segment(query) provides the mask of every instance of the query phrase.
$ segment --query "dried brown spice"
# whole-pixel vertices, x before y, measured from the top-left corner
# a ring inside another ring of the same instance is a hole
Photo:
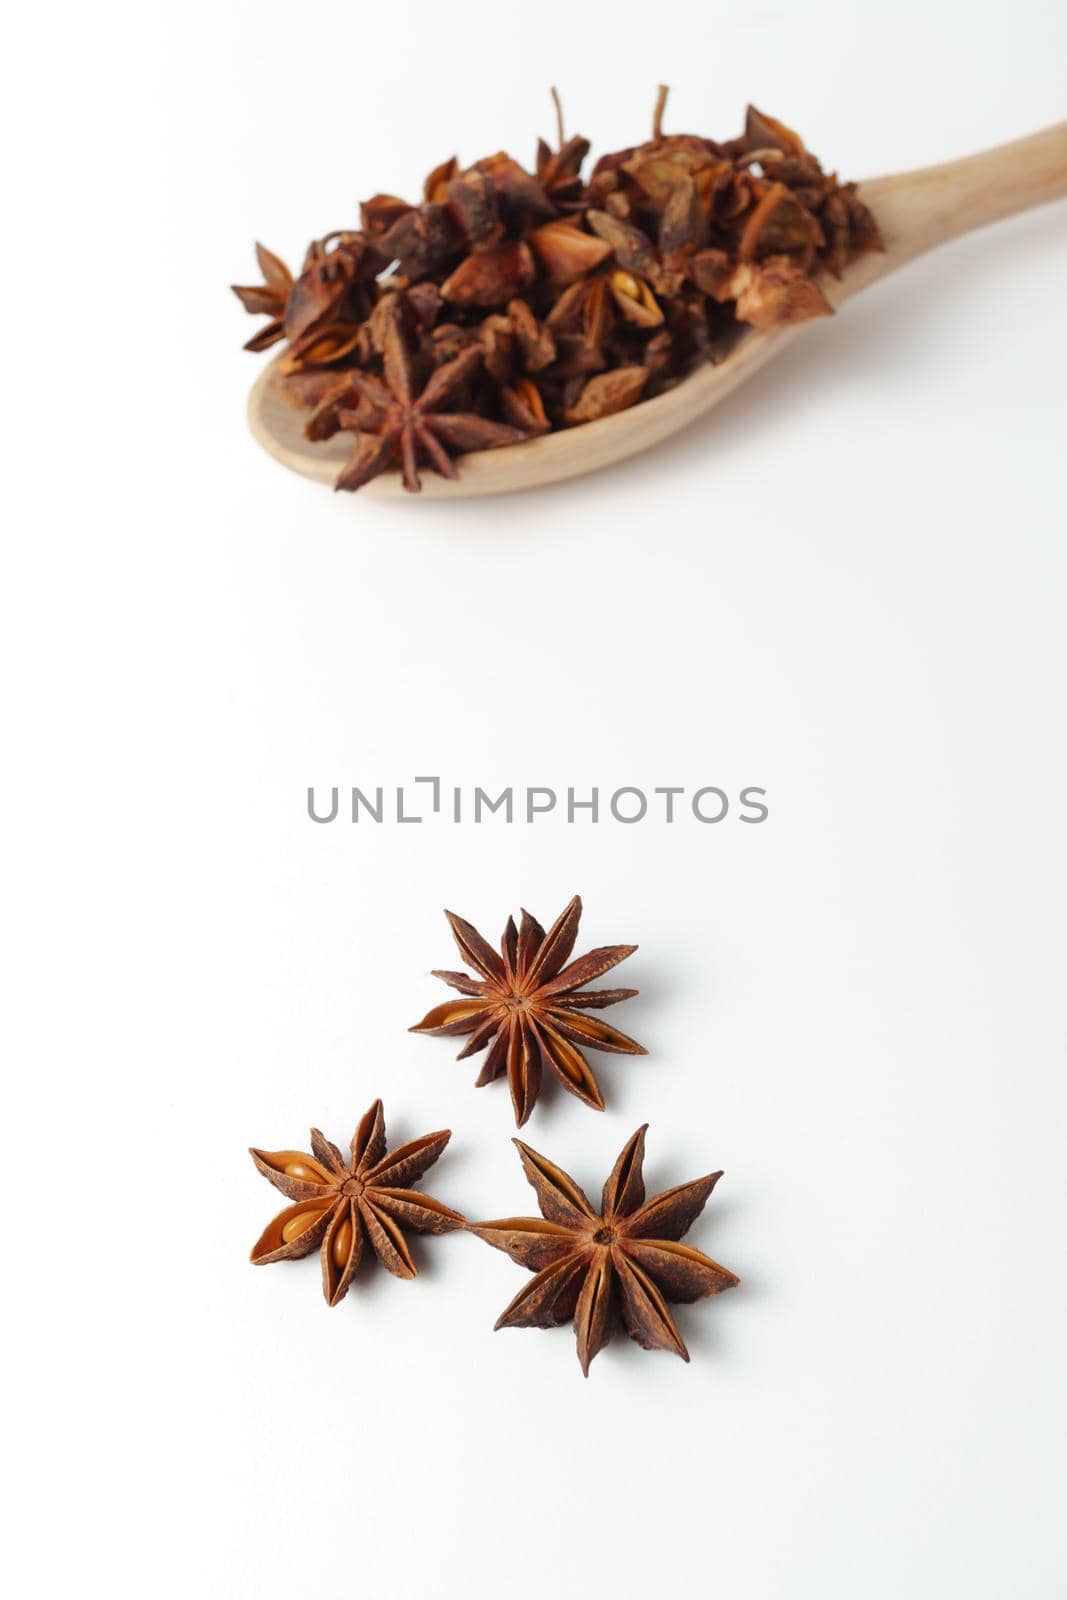
[[[256,1168],[293,1203],[271,1220],[250,1253],[254,1265],[302,1258],[321,1245],[323,1293],[330,1307],[338,1304],[345,1296],[359,1266],[367,1239],[382,1265],[397,1277],[408,1279],[418,1275],[403,1230],[442,1233],[466,1227],[464,1216],[412,1187],[437,1160],[452,1137],[449,1130],[428,1134],[387,1153],[382,1101],[376,1100],[361,1120],[351,1140],[349,1160],[315,1128],[310,1134],[311,1152],[250,1150]]]
[[[352,490],[399,464],[407,489],[419,489],[418,462],[454,478],[453,455],[515,443],[555,429],[580,426],[663,394],[703,361],[720,359],[738,322],[761,330],[830,313],[819,274],[839,275],[854,255],[883,247],[876,222],[853,185],[828,174],[790,128],[750,106],[742,135],[726,142],[661,129],[667,91],[660,87],[650,141],[603,156],[583,179],[589,140],[565,135],[557,93],[557,149],[539,140],[533,173],[502,151],[463,168],[453,156],[430,171],[419,205],[381,193],[361,205],[359,229],[338,230],[312,243],[296,281],[279,258],[257,245],[264,285],[234,287],[246,310],[269,320],[245,347],[258,352],[286,339],[277,382],[295,406],[311,409],[305,433],[316,441],[343,430],[354,434],[354,451],[336,486]]]
[[[356,489],[399,460],[406,489],[419,490],[418,461],[425,460],[444,477],[457,475],[449,451],[493,448],[520,440],[525,435],[514,426],[494,421],[471,411],[449,409],[450,404],[474,376],[483,358],[479,347],[469,347],[437,369],[420,385],[412,356],[402,329],[402,308],[396,295],[381,304],[387,312],[382,340],[383,377],[354,369],[346,374],[309,417],[309,437],[323,438],[338,430],[352,430],[358,442],[336,483],[337,489]]]
[[[285,336],[285,318],[294,283],[292,275],[285,263],[258,242],[255,248],[258,263],[264,278],[264,284],[253,286],[233,286],[233,291],[250,314],[268,316],[268,322],[244,344],[244,349],[256,352],[269,348]]]
[[[628,1335],[645,1349],[665,1349],[690,1359],[667,1302],[692,1302],[738,1285],[739,1278],[693,1247],[679,1242],[696,1220],[722,1173],[717,1172],[646,1199],[643,1175],[645,1124],[629,1139],[604,1186],[598,1212],[572,1177],[520,1141],[515,1140],[526,1176],[536,1192],[541,1218],[519,1217],[470,1225],[472,1232],[536,1274],[499,1317],[495,1326],[551,1328],[574,1321],[578,1356],[584,1375],[620,1321]]]
[[[475,979],[462,972],[438,970],[433,973],[467,998],[440,1004],[409,1031],[444,1037],[471,1035],[457,1060],[489,1048],[476,1085],[483,1086],[506,1074],[517,1127],[527,1122],[539,1095],[543,1065],[554,1072],[564,1087],[593,1109],[603,1110],[604,1102],[594,1075],[579,1046],[615,1053],[643,1055],[646,1049],[608,1024],[582,1014],[589,1009],[602,1009],[638,994],[634,989],[588,989],[584,987],[635,952],[637,945],[603,946],[571,961],[582,910],[581,898],[574,896],[548,932],[524,909],[518,927],[509,916],[498,953],[472,925],[449,911],[445,913],[464,961],[480,975]]]

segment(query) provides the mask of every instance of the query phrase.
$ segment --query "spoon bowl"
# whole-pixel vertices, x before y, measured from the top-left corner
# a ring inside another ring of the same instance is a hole
[[[702,365],[673,389],[612,416],[492,451],[469,453],[458,458],[459,477],[455,481],[424,473],[421,496],[408,496],[396,471],[379,476],[359,492],[379,498],[464,499],[534,488],[592,472],[647,449],[681,429],[718,404],[797,337],[813,337],[819,319],[794,326],[742,332],[730,351],[718,363]],[[959,161],[864,182],[858,191],[877,219],[886,245],[885,252],[869,252],[849,264],[839,281],[822,274],[820,285],[834,308],[882,277],[938,245],[1000,219],[1067,196],[1067,125],[1065,121],[1028,137]],[[280,392],[277,357],[261,374],[249,397],[248,418],[254,438],[269,454],[296,473],[332,485],[352,450],[344,434],[319,444],[303,437],[303,413],[292,406]]]

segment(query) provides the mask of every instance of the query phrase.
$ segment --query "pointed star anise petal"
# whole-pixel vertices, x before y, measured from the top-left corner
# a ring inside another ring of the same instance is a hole
[[[553,1011],[579,1009],[602,1009],[638,995],[637,989],[618,988],[616,989],[593,990],[576,993],[567,993],[553,998]]]
[[[688,1362],[689,1354],[662,1295],[653,1282],[636,1264],[620,1253],[617,1259],[617,1275],[620,1292],[620,1309],[623,1322],[630,1337],[645,1349],[664,1349],[672,1351]]]
[[[399,297],[394,296],[388,306],[389,314],[383,317],[384,330],[382,343],[383,365],[386,385],[396,399],[409,406],[413,401],[415,393],[414,369],[410,351],[402,326]]]
[[[386,1150],[386,1138],[383,1106],[380,1098],[374,1101],[359,1123],[353,1135],[350,1146],[353,1173],[361,1174],[383,1158]]]
[[[562,995],[600,976],[635,953],[638,947],[634,945],[618,945],[593,949],[564,968],[550,981],[546,980],[544,986],[547,994]]]
[[[558,974],[571,954],[575,943],[582,910],[582,901],[576,894],[561,913],[545,937],[529,970],[529,978],[540,986],[548,985]]]
[[[335,1176],[344,1173],[346,1166],[345,1160],[339,1148],[324,1136],[319,1129],[313,1127],[310,1131],[310,1143],[312,1152],[317,1160]]]
[[[258,264],[266,282],[275,288],[288,292],[294,281],[293,276],[285,263],[276,255],[257,241],[255,248]]]
[[[537,920],[523,908],[520,919],[517,961],[519,974],[525,977],[545,938],[545,931]]]
[[[527,1178],[536,1193],[539,1207],[545,1219],[579,1229],[584,1229],[599,1220],[583,1190],[567,1173],[518,1139],[514,1139]]]
[[[565,1087],[592,1109],[604,1110],[604,1101],[594,1075],[583,1055],[563,1034],[543,1019],[537,1028],[543,1059],[547,1061]]]
[[[575,1254],[575,1236],[570,1228],[538,1218],[520,1218],[501,1219],[471,1226],[471,1230],[485,1242],[507,1253],[519,1264],[534,1272],[541,1270]]]
[[[279,305],[279,296],[276,289],[268,285],[239,286],[234,284],[232,291],[238,298],[246,311],[252,314],[276,316]]]
[[[638,1210],[644,1201],[643,1165],[648,1124],[643,1124],[631,1137],[621,1152],[603,1188],[600,1213],[606,1218],[627,1217]]]
[[[476,346],[472,346],[433,372],[418,401],[418,409],[424,413],[436,413],[463,383],[467,382],[479,368],[482,360],[481,350]]]
[[[364,1181],[376,1188],[405,1189],[419,1178],[437,1161],[449,1142],[451,1135],[450,1130],[442,1130],[406,1143],[382,1158],[373,1167],[365,1168],[362,1174]]]
[[[343,375],[352,389],[360,397],[376,410],[383,411],[387,409],[392,401],[390,391],[375,374],[361,372],[354,370]]]
[[[418,1274],[402,1232],[396,1222],[383,1211],[379,1210],[364,1194],[359,1203],[361,1218],[374,1252],[382,1265],[395,1276],[404,1279],[410,1279]]]
[[[356,432],[357,443],[346,465],[336,481],[335,489],[353,491],[363,486],[391,465],[395,459],[400,447],[399,435],[393,432],[374,434]],[[341,413],[342,423],[346,413]]]
[[[330,1195],[324,1200],[304,1200],[288,1207],[271,1220],[252,1249],[250,1258],[253,1264],[268,1264],[285,1260],[299,1259],[311,1253],[320,1243],[326,1231],[336,1204],[336,1196]],[[305,1214],[314,1219],[287,1242],[282,1233],[295,1219]]]
[[[647,1050],[628,1036],[603,1021],[552,1007],[553,1027],[573,1041],[605,1052],[635,1055],[647,1055]]]
[[[778,120],[761,112],[750,104],[747,108],[744,140],[747,149],[778,148],[791,155],[802,156],[806,154],[805,146],[797,134]]]
[[[429,426],[429,418],[412,425],[411,429],[405,432],[404,439],[405,452],[404,457],[405,486],[418,489],[422,486],[414,472],[413,462],[420,457],[426,460],[439,475],[454,480],[458,475],[455,464]]]
[[[477,1024],[467,1043],[458,1053],[456,1059],[461,1060],[466,1059],[484,1049],[501,1027],[499,1015],[489,1014]]]
[[[291,1201],[310,1200],[323,1193],[329,1194],[332,1178],[329,1170],[323,1167],[310,1156],[300,1151],[265,1151],[252,1148],[249,1152],[258,1171]],[[295,1173],[288,1169],[295,1168]]]
[[[627,1239],[625,1248],[628,1259],[639,1266],[670,1301],[692,1302],[738,1285],[739,1278],[693,1247],[674,1241]]]
[[[272,320],[245,343],[244,349],[255,352],[265,350],[285,336],[285,322],[286,310],[293,283],[292,275],[280,259],[257,242],[256,249],[257,260],[265,281],[262,285],[247,286],[233,285],[232,289],[248,313],[267,316]]]
[[[523,1127],[530,1116],[539,1094],[541,1079],[542,1053],[540,1041],[534,1029],[513,1017],[507,1031],[506,1069],[516,1126]]]
[[[549,1328],[566,1324],[573,1316],[583,1283],[587,1265],[587,1252],[571,1255],[543,1269],[516,1295],[494,1325],[496,1331],[508,1327],[532,1327]]]
[[[284,337],[284,325],[279,321],[273,321],[246,341],[242,348],[252,353],[259,353],[271,347]]]
[[[588,1377],[590,1362],[611,1338],[612,1287],[614,1275],[611,1255],[607,1250],[597,1251],[588,1268],[575,1312],[574,1319],[578,1356],[584,1375]]]
[[[486,1000],[480,999],[448,1000],[435,1007],[417,1024],[407,1031],[445,1037],[468,1034],[479,1025],[486,1012]]]
[[[348,1199],[344,1204],[338,1206],[322,1242],[321,1258],[324,1298],[331,1307],[337,1305],[344,1297],[358,1269],[363,1255],[364,1233],[357,1205]]]
[[[476,1085],[481,1088],[507,1072],[507,1063],[511,1032],[510,1028],[501,1027],[496,1034],[485,1058],[476,1081]]]
[[[425,420],[425,426],[457,452],[465,452],[494,449],[523,442],[526,436],[522,429],[503,423],[492,421],[476,414],[457,413],[435,414]]]
[[[463,959],[483,975],[485,979],[498,982],[502,981],[506,975],[503,960],[471,924],[453,913],[446,911],[446,916]]]
[[[404,1228],[434,1234],[438,1234],[463,1228],[466,1222],[462,1215],[429,1196],[418,1191],[395,1188],[374,1188],[373,1202],[376,1209],[387,1214]]]
[[[510,982],[517,976],[517,962],[518,934],[516,925],[513,917],[509,915],[501,942],[501,953],[505,963],[506,973]]]
[[[680,1185],[653,1197],[631,1219],[627,1230],[630,1238],[648,1238],[660,1240],[678,1240],[688,1231],[702,1211],[722,1172],[718,1171],[689,1183]]]
[[[468,974],[441,969],[434,969],[431,974],[463,994],[471,997],[484,996],[486,992],[486,987],[485,983],[471,978]]]

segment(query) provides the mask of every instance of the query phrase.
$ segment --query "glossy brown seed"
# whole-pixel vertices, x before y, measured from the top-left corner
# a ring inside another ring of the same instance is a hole
[[[285,1164],[284,1171],[287,1175],[304,1181],[320,1183],[324,1181],[323,1174],[309,1163],[301,1160],[296,1160]]]
[[[351,1252],[353,1236],[352,1222],[350,1218],[345,1218],[336,1229],[333,1235],[331,1250],[333,1262],[339,1271],[343,1270],[347,1263]]]
[[[311,1209],[296,1214],[288,1219],[281,1229],[281,1237],[284,1243],[290,1243],[309,1229],[324,1213],[320,1210]]]

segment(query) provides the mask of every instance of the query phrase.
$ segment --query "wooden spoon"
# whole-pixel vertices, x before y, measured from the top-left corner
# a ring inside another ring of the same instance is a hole
[[[824,274],[820,283],[834,307],[920,254],[977,228],[1067,195],[1067,121],[1030,136],[965,159],[862,183],[859,190],[881,227],[887,250],[858,257],[837,282]],[[704,364],[674,389],[614,416],[501,449],[464,455],[458,459],[459,477],[455,482],[425,471],[421,499],[474,497],[527,489],[585,474],[632,456],[676,432],[717,404],[798,336],[813,337],[821,322],[817,319],[800,325],[745,334],[726,358],[716,365]],[[332,484],[351,451],[350,437],[341,434],[324,443],[311,443],[302,436],[303,413],[292,407],[278,391],[277,359],[264,370],[251,392],[248,413],[252,434],[268,453],[299,474]],[[398,472],[390,472],[372,481],[359,494],[393,498],[404,493]]]

